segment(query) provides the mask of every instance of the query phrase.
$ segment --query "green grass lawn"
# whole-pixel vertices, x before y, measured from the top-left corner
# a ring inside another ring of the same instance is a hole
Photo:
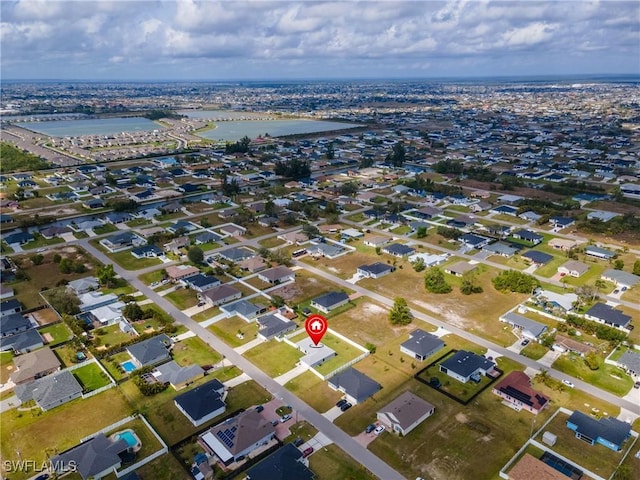
[[[105,224],[98,227],[94,228],[93,227],[93,232],[97,235],[101,235],[109,233],[118,231],[117,227],[111,224]]]
[[[70,339],[73,335],[69,328],[62,321],[57,323],[48,325],[48,326],[38,329],[39,333],[47,340],[47,345],[53,347],[57,345]],[[49,341],[49,336],[51,338]]]
[[[299,360],[304,354],[295,348],[283,342],[278,342],[274,340],[270,340],[259,345],[247,351],[243,355],[268,375],[274,378],[294,368]]]
[[[198,337],[191,337],[174,344],[172,351],[172,357],[180,366],[195,365],[209,365],[218,363],[222,360],[222,356],[206,344],[203,340]]]
[[[156,480],[189,480],[192,478],[180,464],[173,454],[168,453],[137,469],[136,471],[143,479],[148,478]]]
[[[83,438],[131,414],[133,409],[115,387],[86,399],[77,399],[44,413],[38,409],[25,412],[21,412],[15,409],[0,414],[1,431],[0,440],[4,460],[30,459],[38,464],[45,461],[47,453],[52,456],[55,451],[61,452],[77,444]],[[23,480],[34,475],[33,471],[11,473],[11,480]]]
[[[219,307],[210,307],[196,314],[191,316],[192,319],[197,322],[201,322],[208,319],[213,317],[221,313]]]
[[[14,370],[13,361],[13,352],[0,352],[0,383],[6,383],[9,379],[9,377]]]
[[[568,354],[560,356],[552,365],[552,367],[609,392],[619,396],[624,396],[633,387],[633,379],[621,369],[617,367],[603,363],[599,369],[594,371],[589,369],[582,358],[573,354]]]
[[[532,359],[537,360],[543,357],[549,350],[542,345],[538,343],[532,342],[527,345],[523,350],[519,353],[524,356]]]
[[[158,270],[150,272],[140,275],[138,278],[143,282],[148,285],[149,285],[154,282],[158,282],[162,280],[163,276],[161,270]]]
[[[309,463],[310,469],[314,472],[316,480],[333,480],[338,479],[361,480],[375,480],[377,477],[335,445],[331,444],[313,453],[309,458]]]
[[[98,365],[94,363],[89,364],[76,369],[72,372],[83,388],[83,393],[87,393],[100,388],[109,384],[110,381],[106,374],[102,371]]]
[[[54,348],[53,351],[61,362],[65,368],[74,365],[79,362],[77,362],[76,354],[78,353],[78,349],[69,344],[64,344]]]
[[[29,248],[29,249],[45,247],[58,244],[65,243],[65,240],[59,237],[55,237],[51,239],[46,239],[38,234],[34,234],[34,240],[25,245],[25,248]]]
[[[130,334],[122,332],[117,323],[106,327],[102,327],[93,331],[94,339],[95,337],[94,344],[107,347],[117,345],[132,339]]]
[[[272,248],[277,247],[284,244],[286,242],[283,240],[276,237],[278,236],[272,236],[274,237],[267,238],[260,241],[259,244],[263,247],[268,248]]]
[[[182,310],[195,306],[198,302],[197,292],[195,290],[183,288],[181,288],[166,295],[165,298],[172,302],[177,307]]]
[[[362,354],[363,352],[350,344],[330,334],[326,334],[322,339],[322,343],[335,351],[337,355],[315,368],[321,374],[325,375],[333,371],[337,368],[343,365]]]
[[[330,409],[341,397],[343,393],[335,391],[328,387],[326,382],[322,381],[319,377],[311,372],[307,371],[296,377],[285,384],[285,387],[304,401],[317,411],[322,413]]]
[[[219,338],[234,348],[245,344],[255,339],[258,331],[258,326],[257,322],[248,323],[237,316],[223,319],[211,325],[207,328]],[[241,332],[243,339],[236,336]]]
[[[123,351],[112,355],[105,359],[101,359],[101,363],[113,378],[118,381],[126,377],[127,375],[122,369],[118,367],[121,363],[132,360],[127,352]]]
[[[127,270],[136,270],[162,264],[161,260],[157,258],[144,258],[138,259],[132,255],[130,249],[115,253],[107,253],[107,255],[123,268]]]

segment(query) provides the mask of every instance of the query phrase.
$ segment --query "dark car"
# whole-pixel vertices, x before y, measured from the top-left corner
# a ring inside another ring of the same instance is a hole
[[[314,451],[313,447],[307,447],[302,453],[302,457],[305,458],[309,456]]]
[[[264,410],[264,406],[262,405],[258,405],[255,409],[258,413],[262,412]]]
[[[302,438],[298,437],[293,441],[293,445],[296,447],[298,447],[304,443],[304,440]]]
[[[46,480],[50,477],[48,473],[44,473],[35,478],[35,480]]]
[[[336,407],[340,407],[340,408],[345,404],[347,403],[347,400],[345,399],[340,399],[335,405]]]
[[[640,381],[636,382],[635,381],[633,388],[638,389],[640,389]]]
[[[365,430],[365,433],[370,433],[376,428],[375,424],[371,424],[367,426]]]
[[[345,411],[352,407],[352,404],[348,402],[347,402],[341,406],[340,409],[340,410],[344,412]]]
[[[275,420],[271,421],[272,426],[277,426],[279,422],[279,420]]]
[[[529,344],[531,340],[525,339],[521,342],[521,346],[525,346]]]

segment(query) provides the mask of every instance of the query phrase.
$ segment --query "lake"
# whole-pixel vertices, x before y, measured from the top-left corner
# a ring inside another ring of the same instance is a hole
[[[289,119],[287,120],[262,120],[228,121],[220,122],[216,124],[216,128],[208,131],[198,133],[198,135],[211,140],[236,141],[246,136],[252,139],[268,134],[273,137],[300,134],[316,133],[330,131],[348,129],[364,126],[365,125],[337,122],[300,119]]]
[[[57,137],[91,135],[111,135],[123,132],[131,132],[160,130],[164,128],[158,124],[145,118],[139,117],[127,117],[125,118],[89,119],[77,120],[46,121],[36,122],[21,122],[19,126],[30,130],[50,136]]]

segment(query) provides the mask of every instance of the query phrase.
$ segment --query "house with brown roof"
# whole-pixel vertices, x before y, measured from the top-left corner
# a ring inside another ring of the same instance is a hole
[[[559,267],[558,267],[557,271],[562,275],[569,275],[573,277],[579,277],[585,273],[589,269],[589,265],[583,263],[575,260],[569,260]]]
[[[224,284],[217,287],[205,291],[200,294],[199,297],[211,306],[218,306],[241,298],[242,294],[241,291],[229,285]]]
[[[515,410],[519,411],[523,409],[537,415],[541,411],[548,405],[550,401],[549,397],[532,389],[530,379],[524,372],[518,371],[513,371],[501,381],[492,389],[493,393],[503,399],[505,403]]]
[[[277,236],[278,239],[284,240],[287,244],[291,245],[295,244],[297,245],[301,245],[308,242],[309,240],[308,236],[304,233],[300,231],[296,232],[290,232],[283,234]]]
[[[180,280],[181,280],[200,273],[200,270],[196,267],[188,265],[172,265],[165,268],[168,278],[174,282]]]
[[[555,342],[553,346],[553,351],[566,352],[571,352],[583,356],[591,352],[595,352],[596,348],[568,337],[558,334],[555,337]]]
[[[282,265],[260,272],[257,277],[264,282],[271,284],[278,284],[286,282],[295,280],[295,272],[289,268]]]
[[[53,373],[60,370],[61,364],[57,357],[49,347],[44,348],[15,357],[14,362],[15,371],[10,376],[12,382],[17,385],[24,384]]]
[[[528,453],[525,454],[514,466],[508,473],[508,479],[513,480],[529,480],[533,479],[544,480],[567,480],[568,477],[559,471],[551,467],[542,461],[534,457]]]
[[[264,259],[256,256],[242,260],[238,264],[241,269],[253,273],[259,272],[268,267],[268,265]]]
[[[414,429],[427,418],[434,413],[435,407],[421,398],[408,391],[402,394],[377,412],[377,417],[378,421],[393,431],[402,435],[406,435]]]

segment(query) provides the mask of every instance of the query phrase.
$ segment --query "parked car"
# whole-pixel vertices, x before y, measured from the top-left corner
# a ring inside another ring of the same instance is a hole
[[[255,410],[259,413],[263,411],[264,410],[264,406],[262,405],[258,405]]]
[[[271,422],[272,426],[274,426],[278,425],[279,421],[280,420],[274,420]]]
[[[292,442],[295,447],[298,447],[304,443],[304,440],[300,437],[298,437]]]
[[[291,419],[291,415],[289,414],[285,414],[280,418],[280,422],[283,423],[284,423]]]
[[[525,346],[529,344],[531,340],[525,339],[521,342],[521,346]]]
[[[337,407],[341,407],[348,402],[347,401],[346,399],[341,399],[334,405]]]
[[[371,424],[367,426],[365,430],[365,433],[371,433],[376,428],[375,424]]]
[[[312,452],[313,454],[314,448],[312,447],[307,447],[302,453],[302,457],[304,458],[308,457]]]
[[[613,292],[613,294],[617,294],[621,291],[619,289],[615,289]]]
[[[385,429],[385,426],[381,425],[374,429],[374,434],[377,435],[381,434]]]
[[[574,388],[574,384],[570,381],[566,380],[562,380],[562,383],[569,387],[570,388]]]
[[[46,480],[50,478],[50,475],[48,473],[44,473],[35,478],[35,480]]]
[[[640,381],[636,381],[638,382],[635,382],[633,388],[638,389],[640,389]]]
[[[621,292],[622,290],[623,292],[627,290],[628,287],[624,286],[621,288]]]
[[[352,407],[352,404],[348,402],[347,402],[340,407],[340,408],[343,412],[347,410]]]

